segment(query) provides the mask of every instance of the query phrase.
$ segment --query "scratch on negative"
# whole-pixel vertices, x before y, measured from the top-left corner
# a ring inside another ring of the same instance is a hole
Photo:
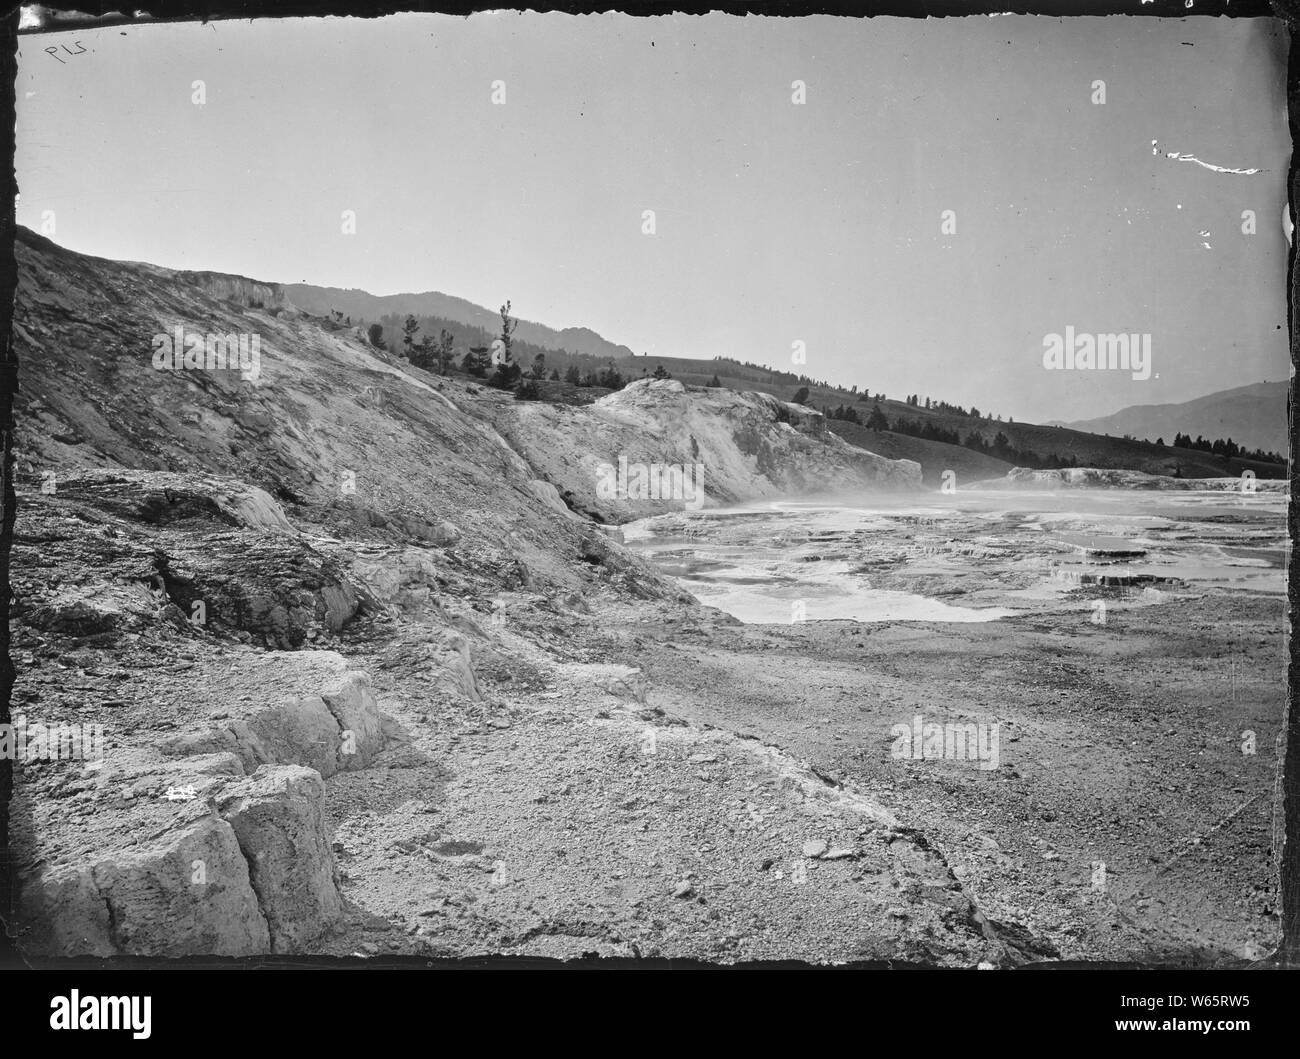
[[[1262,171],[1258,168],[1251,168],[1247,169],[1222,167],[1205,162],[1192,155],[1175,152],[1166,152],[1166,157],[1177,161],[1190,162],[1198,165],[1208,170],[1219,173],[1241,175],[1255,175]]]

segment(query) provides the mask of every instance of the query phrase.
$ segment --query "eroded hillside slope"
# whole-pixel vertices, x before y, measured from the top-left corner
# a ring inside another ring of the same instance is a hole
[[[557,486],[573,506],[607,521],[625,521],[681,508],[684,501],[637,494],[634,472],[622,473],[633,484],[611,488],[606,485],[622,466],[697,468],[703,496],[687,496],[684,502],[696,508],[762,498],[834,492],[916,491],[921,485],[921,466],[910,460],[891,460],[855,447],[828,430],[823,414],[764,394],[684,385],[676,380],[645,379],[634,383],[587,406],[498,401],[486,407],[494,424],[531,465]]]

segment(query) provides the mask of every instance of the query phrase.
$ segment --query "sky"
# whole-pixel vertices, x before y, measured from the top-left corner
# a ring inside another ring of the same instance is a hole
[[[116,27],[22,37],[18,81],[18,221],[69,248],[99,256],[387,293],[438,290],[493,308],[510,298],[516,315],[555,327],[582,326],[656,356],[730,356],[899,397],[913,392],[1026,420],[1078,419],[1287,376],[1284,207],[1288,157],[1284,33],[1274,20],[990,17],[951,19],[566,16],[495,12],[463,18],[423,15]],[[1045,368],[1045,338],[1074,332],[1150,334],[1151,374]]]

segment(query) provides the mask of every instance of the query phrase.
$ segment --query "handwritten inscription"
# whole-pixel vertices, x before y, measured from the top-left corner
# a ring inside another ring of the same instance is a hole
[[[81,46],[81,42],[77,41],[74,44],[78,50],[74,51],[70,50],[66,45],[53,45],[44,49],[47,54],[50,54],[59,61],[66,64],[66,60],[59,55],[60,50],[70,56],[85,53],[86,49]]]

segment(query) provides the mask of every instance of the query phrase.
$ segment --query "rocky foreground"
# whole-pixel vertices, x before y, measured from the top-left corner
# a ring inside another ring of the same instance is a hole
[[[818,775],[774,746],[670,715],[622,637],[630,626],[707,631],[720,617],[670,599],[632,605],[600,582],[562,599],[504,584],[490,600],[457,571],[458,543],[387,550],[285,530],[274,500],[227,483],[143,472],[69,474],[56,494],[26,496],[19,544],[18,709],[33,719],[102,725],[107,735],[103,762],[34,761],[21,765],[14,819],[23,884],[21,945],[32,955],[349,952],[460,955],[490,952],[902,958],[963,962],[1008,958],[995,933],[927,840],[874,801]],[[197,598],[208,600],[207,623],[191,622]],[[622,632],[614,640],[596,630],[614,620]]]

